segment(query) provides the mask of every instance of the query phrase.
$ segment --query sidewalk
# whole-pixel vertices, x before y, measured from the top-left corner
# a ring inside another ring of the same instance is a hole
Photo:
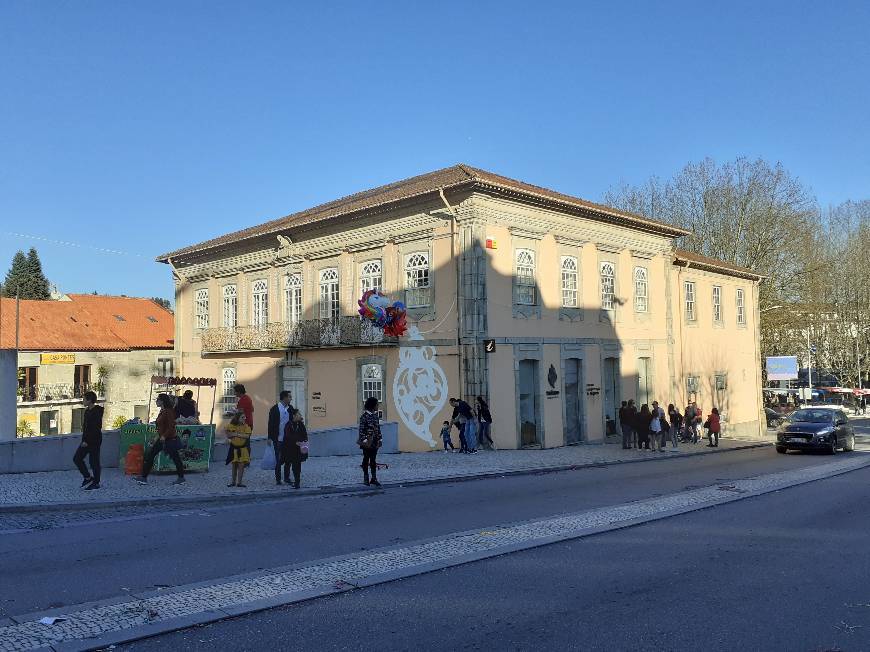
[[[302,467],[302,492],[285,485],[275,486],[273,471],[260,471],[259,460],[253,461],[245,476],[246,489],[226,487],[230,476],[229,468],[219,463],[212,465],[209,473],[190,473],[185,485],[173,486],[174,475],[153,475],[146,486],[138,485],[118,469],[104,469],[101,490],[87,492],[80,489],[81,477],[77,471],[69,471],[0,475],[0,511],[25,511],[64,506],[119,506],[154,503],[184,503],[224,499],[228,496],[253,498],[303,493],[308,494],[367,489],[361,482],[360,458],[347,456],[310,458]],[[619,444],[584,445],[541,450],[504,450],[467,455],[440,452],[382,455],[378,461],[390,466],[379,473],[379,480],[386,486],[567,469],[586,466],[654,460],[724,452],[730,450],[769,445],[769,442],[722,439],[718,449],[708,448],[702,442],[696,445],[684,444],[678,449],[661,453],[644,450],[623,450]]]

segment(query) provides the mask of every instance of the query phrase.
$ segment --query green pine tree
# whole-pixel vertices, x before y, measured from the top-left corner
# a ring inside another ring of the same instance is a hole
[[[10,297],[15,297],[18,290],[23,291],[23,286],[26,284],[28,271],[28,261],[24,252],[19,250],[14,256],[11,267],[7,273],[3,285],[3,296]]]
[[[31,248],[26,256],[23,251],[18,251],[13,258],[12,265],[7,274],[3,284],[3,296],[12,297],[18,296],[22,299],[29,299],[46,300],[50,298],[49,283],[42,271],[41,261],[35,248]]]
[[[27,256],[29,288],[28,286],[29,299],[46,300],[50,299],[50,285],[48,280],[43,273],[41,262],[36,249],[32,247],[29,251]]]

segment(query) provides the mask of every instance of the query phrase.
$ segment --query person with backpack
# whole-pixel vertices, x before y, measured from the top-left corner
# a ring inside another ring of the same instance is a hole
[[[713,407],[707,421],[704,425],[707,429],[708,433],[709,447],[718,447],[721,425],[719,412],[717,408]]]
[[[674,449],[678,448],[678,443],[682,429],[683,418],[679,410],[675,408],[674,403],[668,405],[668,413],[670,425],[670,435],[672,447]]]
[[[379,423],[378,408],[378,400],[374,397],[370,397],[365,400],[364,410],[360,417],[357,444],[363,452],[363,458],[361,466],[364,474],[364,485],[370,485],[381,486],[377,478],[377,464],[376,459],[378,450],[382,444],[382,436]]]
[[[486,401],[482,396],[477,396],[476,403],[478,423],[479,440],[481,447],[488,447],[490,451],[496,449],[491,434],[491,430],[492,418],[490,410]]]

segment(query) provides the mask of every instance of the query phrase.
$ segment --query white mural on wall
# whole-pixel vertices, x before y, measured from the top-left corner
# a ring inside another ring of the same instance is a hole
[[[399,350],[399,365],[394,378],[393,389],[394,404],[405,426],[416,436],[434,448],[437,444],[430,431],[431,422],[448,401],[448,385],[446,375],[436,360],[435,348],[431,346],[402,346]],[[415,325],[410,325],[408,336],[409,341],[420,341],[424,339]]]

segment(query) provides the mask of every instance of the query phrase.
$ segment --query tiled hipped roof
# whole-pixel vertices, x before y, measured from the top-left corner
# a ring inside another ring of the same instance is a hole
[[[136,349],[172,349],[174,345],[174,315],[149,299],[90,295],[69,295],[70,301],[20,301],[18,321],[18,349],[32,351],[128,351]],[[0,348],[16,348],[16,299],[0,299]]]
[[[759,280],[766,277],[750,269],[729,263],[721,260],[680,249],[676,249],[674,264],[688,268],[695,267],[729,275]]]
[[[366,212],[430,195],[436,196],[439,191],[478,189],[513,196],[520,200],[547,204],[556,208],[582,214],[588,217],[650,231],[673,237],[688,234],[682,228],[590,202],[545,188],[512,179],[483,170],[460,164],[358,193],[268,222],[228,234],[165,254],[156,259],[161,262],[248,239],[320,221]]]

